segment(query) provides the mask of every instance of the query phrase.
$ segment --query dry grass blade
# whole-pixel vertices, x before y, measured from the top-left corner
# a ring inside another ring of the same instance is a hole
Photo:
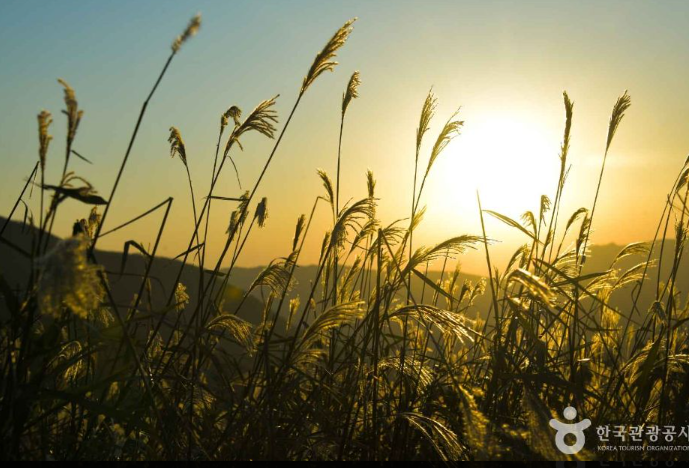
[[[490,210],[482,210],[486,213],[498,219],[509,226],[513,227],[519,230],[528,236],[535,241],[539,242],[538,241],[534,234],[522,226],[521,224],[507,216],[501,214]],[[533,214],[531,216],[533,219]]]
[[[70,198],[74,199],[86,204],[97,205],[103,205],[107,204],[107,201],[101,197],[91,184],[81,178],[75,177],[67,177],[62,186],[56,186],[48,184],[43,185],[43,188],[47,190],[51,190],[61,197]],[[72,187],[70,182],[74,180],[79,180],[85,183],[85,185],[81,187]]]

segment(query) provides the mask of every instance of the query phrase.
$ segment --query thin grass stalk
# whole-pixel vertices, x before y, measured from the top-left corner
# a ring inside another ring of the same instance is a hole
[[[123,174],[127,164],[134,144],[149,103],[156,91],[176,53],[173,49],[164,65],[153,87],[143,104],[128,145],[113,186],[102,216],[101,221],[95,233],[93,242],[90,249],[92,253],[94,251],[102,229],[105,224],[106,219],[118,188]]]
[[[122,353],[120,352],[125,344],[124,340],[129,336],[130,322],[137,310],[141,301],[146,284],[152,270],[153,265],[168,218],[174,198],[170,197],[163,203],[167,205],[156,238],[149,260],[147,262],[145,271],[137,294],[126,320],[122,326],[124,334],[112,364],[110,372],[112,373],[116,368]],[[119,402],[125,397],[132,382],[129,382],[123,389],[120,395]],[[101,400],[105,399],[107,389],[104,389]],[[142,379],[147,379],[146,375],[142,373],[141,376]]]
[[[2,229],[0,229],[0,237],[2,236],[21,201],[26,191],[37,171],[39,167],[40,162],[36,162],[36,163],[31,173],[27,179],[24,185],[9,214],[5,220],[3,224]]]
[[[270,329],[264,337],[264,352],[257,360],[244,393],[242,401],[246,401],[248,394],[252,391],[254,383],[254,378],[258,373],[258,369],[261,365],[261,358],[268,355],[268,347],[280,317],[283,305],[288,293],[287,287],[282,292]],[[295,272],[298,265],[298,261],[307,235],[309,231],[318,202],[324,199],[317,197],[314,203],[309,219],[302,235],[300,244],[295,257],[294,262],[291,266],[288,281],[288,285],[292,281]],[[267,369],[268,363],[265,363]]]
[[[272,160],[278,149],[284,135],[301,100],[303,92],[298,96],[296,101],[274,146],[246,202],[245,210],[247,209],[254,197]],[[204,289],[205,296],[211,288],[224,259],[230,247],[230,242],[237,230],[238,225],[235,225],[229,235],[228,239],[222,252],[218,259],[212,275],[211,279]],[[200,310],[198,303],[189,322],[190,324],[194,321]],[[181,342],[185,339],[189,332],[189,326],[187,326],[182,335]],[[163,371],[165,372],[174,359],[170,358]],[[166,345],[169,345],[170,339],[168,339]],[[199,224],[197,222],[197,230]],[[177,353],[173,352],[173,356]]]

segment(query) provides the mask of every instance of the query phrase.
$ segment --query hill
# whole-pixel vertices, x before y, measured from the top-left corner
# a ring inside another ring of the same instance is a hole
[[[118,305],[127,306],[140,286],[140,278],[145,269],[145,258],[139,254],[129,254],[125,267],[122,271],[122,253],[98,250],[95,256],[108,273]],[[151,302],[154,308],[163,309],[180,266],[180,261],[158,256],[154,261],[151,271]],[[26,258],[6,244],[0,243],[0,273],[13,288],[21,289],[30,272],[30,265]],[[659,247],[654,248],[654,266],[648,271],[649,277],[639,298],[639,310],[647,311],[653,301],[659,263],[661,268],[661,278],[666,278],[671,268],[671,260],[674,249],[674,241],[667,241],[660,261]],[[224,309],[228,312],[235,312],[244,293],[264,267],[234,267],[229,280],[229,286],[225,295]],[[607,271],[624,246],[612,244],[593,245],[583,274]],[[312,264],[296,268],[294,286],[288,298],[300,297],[303,301],[308,297],[318,268]],[[240,317],[254,324],[260,323],[265,304],[259,287],[247,299],[241,307]],[[30,249],[32,236],[31,229],[24,227],[18,222],[11,221],[3,236],[24,250]],[[194,306],[198,295],[199,273],[197,266],[187,264],[181,279],[190,297],[190,307]],[[632,287],[628,286],[614,292],[610,304],[624,314],[630,309],[634,298]],[[478,297],[474,304],[466,313],[471,317],[484,316],[490,305],[490,294],[485,294]],[[412,282],[412,292],[417,301],[429,301],[432,293],[419,278],[413,277]],[[646,259],[637,255],[623,258],[614,266],[622,273]],[[678,282],[685,285],[689,279],[689,262],[685,257],[678,270]],[[461,286],[465,280],[475,284],[483,278],[479,275],[461,272],[457,284]],[[437,270],[430,270],[427,275],[429,279],[435,282],[441,278],[442,273]],[[321,289],[317,286],[315,297],[317,301],[321,298]],[[53,236],[49,241],[52,245],[59,240]],[[284,321],[280,321],[279,328],[284,329]],[[445,272],[444,279],[448,277],[451,272]],[[0,217],[0,226],[5,220]]]

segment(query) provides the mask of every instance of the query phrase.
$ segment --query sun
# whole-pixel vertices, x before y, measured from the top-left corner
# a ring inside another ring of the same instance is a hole
[[[502,113],[481,115],[467,121],[461,135],[447,148],[447,153],[438,161],[428,205],[438,204],[439,208],[452,214],[466,210],[476,214],[476,192],[480,194],[483,208],[493,210],[516,218],[528,210],[537,211],[542,194],[551,196],[555,190],[559,173],[559,138],[554,125],[517,114]]]

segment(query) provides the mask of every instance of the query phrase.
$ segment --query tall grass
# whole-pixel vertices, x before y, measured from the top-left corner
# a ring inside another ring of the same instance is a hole
[[[352,31],[353,20],[344,24],[318,53],[299,88],[293,106],[280,130],[273,97],[262,102],[244,118],[236,105],[222,115],[208,193],[198,207],[181,132],[171,126],[171,154],[179,156],[186,168],[193,207],[192,234],[163,307],[154,307],[151,272],[173,199],[168,199],[119,226],[103,229],[149,102],[181,47],[201,26],[197,16],[174,42],[170,56],[144,103],[108,200],[101,198],[89,182],[69,171],[69,161],[83,111],[78,108],[75,91],[63,81],[68,129],[62,177],[55,186],[44,181],[44,168],[49,159],[51,113],[39,113],[39,158],[9,217],[26,199],[26,190],[40,174],[40,210],[30,252],[1,235],[2,243],[22,254],[33,268],[24,288],[16,291],[0,276],[0,294],[4,300],[0,344],[2,360],[0,452],[5,459],[69,460],[214,459],[434,460],[561,459],[547,421],[571,404],[594,424],[681,425],[689,416],[688,308],[677,275],[686,240],[689,167],[685,163],[668,195],[653,243],[627,245],[606,271],[583,270],[607,157],[614,157],[613,138],[631,102],[626,93],[615,103],[603,152],[602,167],[592,204],[570,214],[560,213],[567,173],[574,104],[565,92],[564,133],[554,194],[542,196],[539,213],[526,212],[520,221],[483,208],[477,195],[481,233],[455,236],[429,248],[414,245],[413,233],[423,221],[423,192],[435,162],[464,125],[454,112],[439,129],[429,155],[424,155],[424,138],[432,133],[438,99],[430,92],[422,105],[414,147],[410,218],[384,226],[376,215],[375,175],[366,173],[367,192],[347,203],[341,203],[340,168],[347,160],[342,147],[346,111],[358,94],[359,72],[352,74],[343,94],[335,184],[320,170],[325,194],[316,198],[308,216],[299,216],[290,250],[267,266],[233,307],[224,304],[234,267],[252,233],[268,220],[268,201],[260,196],[261,185],[300,102],[324,72],[336,69],[335,56]],[[126,306],[116,303],[107,271],[97,262],[97,240],[158,210],[165,210],[151,251],[131,240],[123,253],[123,266],[130,248],[139,251],[145,262],[137,293]],[[215,187],[232,152],[251,131],[275,141],[261,173],[245,193],[230,198],[216,195]],[[487,214],[514,228],[526,241],[504,266],[491,261],[491,239],[485,221]],[[316,274],[305,298],[291,294],[306,237],[323,238]],[[89,217],[75,223],[74,235],[50,246],[50,233],[61,204],[67,199],[94,206]],[[487,282],[460,282],[460,270],[446,271],[448,262],[469,249],[483,249],[488,269]],[[209,225],[212,199],[236,205],[228,230]],[[670,248],[675,233],[669,276],[653,278],[653,252]],[[254,325],[243,315],[251,294],[259,290],[264,298],[262,319]],[[313,233],[312,219],[319,208],[332,212],[332,226],[327,233]],[[190,297],[181,279],[192,262],[199,271],[197,297]],[[610,301],[612,296],[632,290],[633,310],[615,310]],[[212,260],[205,246],[213,233],[225,235],[222,253]],[[468,312],[481,294],[490,294],[489,308],[473,319]],[[650,310],[640,310],[640,289],[651,286],[656,294]],[[619,260],[637,256],[637,266],[622,270]],[[441,266],[441,280],[429,279],[429,268]],[[618,459],[639,456],[618,451],[604,456]],[[577,458],[599,457],[590,445]],[[412,281],[424,285],[421,296],[413,292]],[[53,193],[45,211],[43,191]]]

